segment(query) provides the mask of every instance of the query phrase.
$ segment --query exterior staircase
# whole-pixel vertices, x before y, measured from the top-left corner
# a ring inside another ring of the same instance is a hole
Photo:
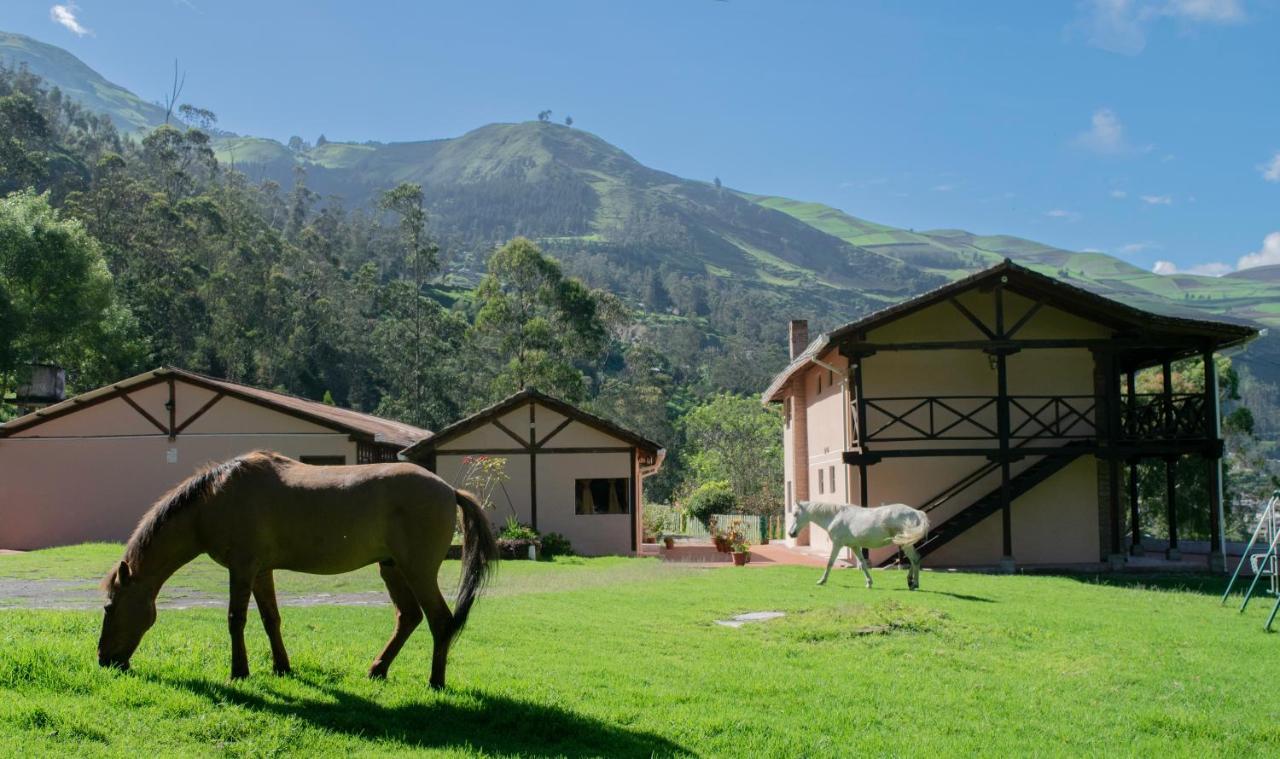
[[[996,487],[944,521],[931,527],[928,536],[915,546],[921,556],[926,556],[1001,509],[1001,487]],[[1092,441],[1080,441],[1064,445],[1062,453],[1042,457],[1010,479],[1010,499],[1015,500],[1066,467],[1084,453],[1083,447]],[[985,466],[962,479],[925,504],[922,508],[927,514],[983,478],[999,469],[999,465],[993,463]],[[900,551],[879,562],[878,566],[885,567],[906,559]],[[1072,448],[1082,448],[1076,452]]]

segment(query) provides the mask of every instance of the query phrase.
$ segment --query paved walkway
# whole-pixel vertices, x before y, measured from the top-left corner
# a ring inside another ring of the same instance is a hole
[[[749,566],[794,565],[825,567],[827,559],[827,552],[814,552],[801,548],[791,548],[779,541],[763,545],[752,545]],[[659,546],[654,553],[666,561],[683,563],[702,564],[713,566],[726,566],[732,564],[732,555],[725,553],[718,553],[710,543],[689,543],[679,542],[671,549]],[[838,568],[855,566],[842,558],[835,563]]]

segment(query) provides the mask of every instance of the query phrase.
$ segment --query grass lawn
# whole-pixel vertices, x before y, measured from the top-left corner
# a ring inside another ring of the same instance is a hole
[[[99,669],[94,658],[99,612],[0,610],[0,747],[27,755],[404,754],[427,749],[446,755],[770,756],[895,755],[1275,755],[1280,752],[1280,636],[1262,633],[1263,603],[1242,617],[1217,605],[1217,577],[1092,582],[1085,578],[925,573],[919,593],[907,593],[901,572],[877,572],[877,588],[866,591],[856,570],[836,572],[825,589],[813,586],[819,571],[802,567],[685,569],[637,559],[574,560],[546,563],[506,562],[452,653],[447,691],[428,690],[429,634],[420,628],[382,684],[362,675],[391,631],[390,607],[317,606],[282,610],[295,676],[272,677],[266,640],[255,620],[249,632],[252,678],[232,684],[224,613],[216,609],[164,610],[124,674]],[[97,545],[0,558],[0,578],[91,579],[119,557],[120,547]],[[377,576],[364,572],[341,578],[281,577],[282,595],[347,582],[350,588],[373,589]],[[202,562],[173,578],[176,585],[219,593],[225,581],[214,566]],[[712,621],[760,609],[786,611],[787,617],[733,630]]]

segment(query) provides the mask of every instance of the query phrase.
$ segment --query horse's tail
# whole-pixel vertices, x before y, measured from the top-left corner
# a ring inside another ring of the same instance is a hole
[[[916,509],[911,509],[911,514],[914,518],[914,523],[910,526],[905,526],[892,538],[892,542],[897,545],[910,545],[914,544],[926,536],[930,527],[930,522],[926,513]]]
[[[488,519],[479,503],[472,494],[462,490],[456,490],[456,502],[462,512],[463,533],[462,569],[458,593],[451,625],[450,639],[457,635],[466,624],[470,609],[493,569],[493,561],[498,557],[498,546],[490,527]]]

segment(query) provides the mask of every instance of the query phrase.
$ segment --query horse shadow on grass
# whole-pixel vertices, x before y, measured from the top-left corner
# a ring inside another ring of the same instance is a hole
[[[998,603],[993,599],[981,596],[943,591],[933,590],[925,588],[919,588],[918,593],[946,596],[959,600],[986,603]]]
[[[300,698],[282,694],[248,692],[231,684],[201,679],[156,677],[155,682],[181,688],[215,703],[231,703],[260,713],[297,718],[321,729],[367,739],[396,742],[413,749],[470,749],[490,755],[651,757],[656,756],[696,756],[696,753],[658,735],[619,727],[563,709],[468,689],[445,692],[426,701],[386,705],[326,683],[312,674],[296,672],[289,677],[322,694],[318,699]]]

